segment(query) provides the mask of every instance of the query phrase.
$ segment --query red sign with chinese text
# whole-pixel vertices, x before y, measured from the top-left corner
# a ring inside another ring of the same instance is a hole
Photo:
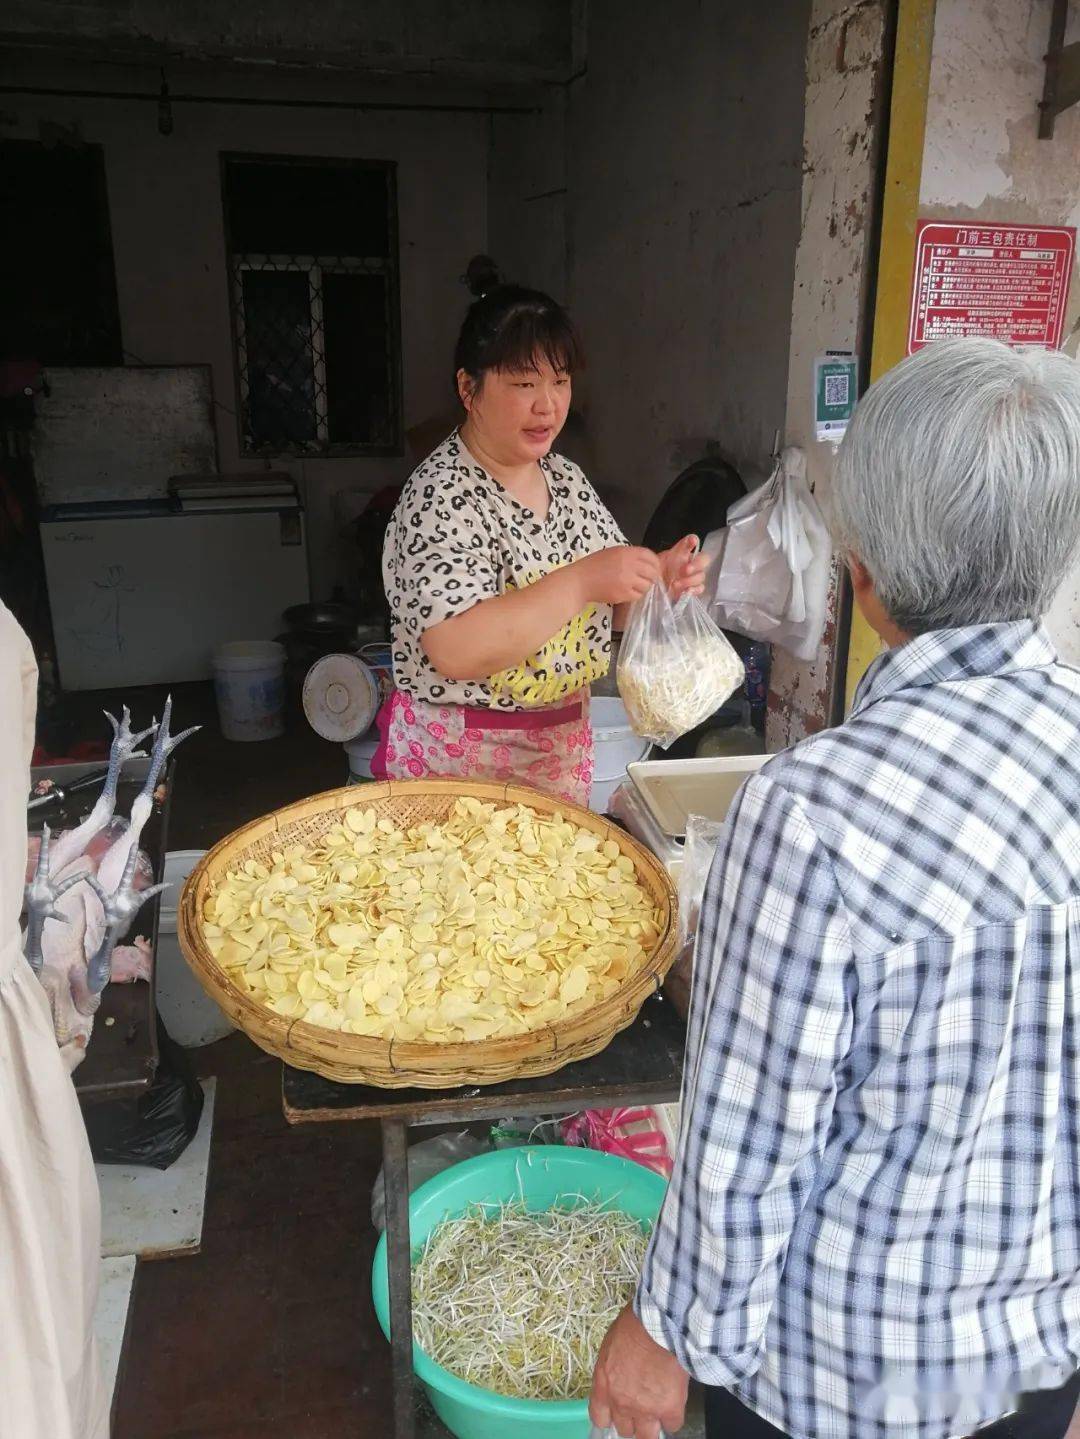
[[[943,223],[923,220],[918,224],[908,348],[909,355],[936,339],[986,335],[1011,344],[1058,348],[1061,342],[1076,242],[1076,228]]]

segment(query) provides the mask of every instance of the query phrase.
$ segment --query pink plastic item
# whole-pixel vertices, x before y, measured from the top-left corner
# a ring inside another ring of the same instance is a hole
[[[656,1126],[656,1116],[651,1108],[616,1108],[609,1110],[586,1110],[563,1121],[561,1128],[564,1139],[569,1144],[614,1154],[641,1164],[669,1178],[673,1167],[665,1136]]]

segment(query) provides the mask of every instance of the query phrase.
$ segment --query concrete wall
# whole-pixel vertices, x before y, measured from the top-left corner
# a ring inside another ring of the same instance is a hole
[[[314,111],[266,107],[175,106],[175,132],[165,138],[158,133],[154,106],[112,101],[6,96],[0,136],[33,139],[50,126],[74,127],[84,140],[104,145],[123,343],[132,361],[162,364],[206,362],[212,364],[220,463],[224,471],[259,467],[259,462],[239,460],[237,400],[225,259],[219,153],[224,150],[384,159],[397,161],[405,425],[415,425],[451,406],[450,355],[468,295],[458,281],[469,257],[487,246],[488,124],[484,115]],[[357,512],[355,495],[403,478],[411,466],[408,458],[284,461],[301,483],[308,500],[313,594],[327,596],[340,572],[336,541],[339,515]],[[67,66],[28,72],[25,66],[4,80],[91,88],[118,85],[115,72]],[[205,71],[199,79],[205,93],[221,93],[222,84]],[[248,91],[260,82],[267,97],[283,93],[275,81],[249,82]],[[134,89],[144,86],[125,72],[123,80]],[[236,91],[236,77],[229,78],[225,93]]]
[[[1052,5],[1051,0],[1012,0],[1009,5],[972,6],[969,0],[938,0],[937,6],[920,205],[921,214],[931,218],[1080,225],[1080,106],[1058,116],[1053,139],[1039,140],[1037,128]],[[1065,658],[1080,664],[1080,566],[1057,596],[1050,623]],[[1074,277],[1066,320],[1064,348],[1071,356],[1080,353],[1080,285]],[[1080,39],[1080,17],[1074,13],[1067,40]]]
[[[529,115],[494,115],[490,125],[489,188],[489,248],[507,280],[537,287],[565,301],[568,283],[567,100],[564,88],[549,91],[540,112]]]
[[[806,31],[810,0],[775,0],[767,18],[738,0],[675,0],[661,12],[644,0],[576,0],[567,6],[571,82],[547,87],[539,113],[505,115],[314,111],[258,106],[175,105],[175,133],[158,135],[155,106],[109,100],[7,96],[0,115],[0,134],[31,138],[65,127],[105,148],[123,339],[132,358],[155,363],[211,362],[213,369],[221,466],[240,468],[220,193],[220,150],[391,158],[398,162],[405,426],[453,413],[447,369],[466,296],[457,281],[470,254],[489,249],[509,276],[570,299],[590,357],[564,447],[583,462],[631,532],[640,531],[664,489],[685,465],[712,449],[726,455],[750,478],[760,475],[785,412],[794,256],[799,232]],[[309,96],[454,103],[487,98],[484,90],[283,70],[266,77],[178,61],[168,71],[173,90],[276,98]],[[286,462],[308,494],[314,594],[326,595],[340,575],[334,539],[340,517],[356,511],[355,494],[403,477],[409,461],[353,459]],[[45,52],[0,69],[0,83],[157,91],[157,71],[51,59]],[[127,22],[44,0],[31,6],[26,25],[119,44]],[[178,0],[162,0],[146,21],[146,35],[191,47],[203,32],[198,14]],[[274,8],[262,37],[279,60],[288,16]],[[535,21],[554,36],[561,9],[545,0]],[[431,28],[411,32],[413,48],[439,50]],[[459,36],[447,18],[446,54],[459,55]],[[521,90],[499,98],[529,105],[537,92]]]
[[[844,0],[813,0],[808,51],[802,194],[802,224],[795,264],[785,434],[787,443],[804,448],[809,481],[819,496],[826,494],[834,457],[832,446],[814,441],[812,430],[812,370],[814,357],[829,348],[861,349],[875,242],[873,219],[881,125],[886,0],[853,7]],[[837,662],[839,575],[834,573],[825,634],[816,660],[804,664],[780,648],[774,651],[767,733],[769,748],[776,751],[827,725],[841,673]]]
[[[784,419],[794,253],[798,237],[807,0],[772,0],[767,13],[740,0],[674,0],[660,8],[646,0],[593,0],[580,37],[584,73],[568,88],[566,188],[568,295],[588,349],[589,369],[577,391],[595,478],[632,532],[640,532],[664,489],[684,466],[715,447],[748,471],[761,466]]]
[[[191,54],[202,60],[236,60],[243,64],[315,64],[338,69],[498,78],[565,79],[571,59],[571,0],[469,0],[468,4],[431,0],[321,0],[317,5],[299,6],[288,0],[234,0],[215,6],[192,0],[141,0],[136,4],[86,4],[79,0],[23,0],[6,8],[0,23],[0,42],[68,49],[75,43],[82,52],[112,57],[177,59]]]

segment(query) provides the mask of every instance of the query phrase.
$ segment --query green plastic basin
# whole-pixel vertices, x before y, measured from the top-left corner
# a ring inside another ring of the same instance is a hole
[[[561,1146],[536,1146],[496,1151],[464,1161],[425,1183],[410,1198],[410,1229],[414,1260],[431,1230],[448,1217],[456,1217],[477,1203],[523,1200],[528,1210],[539,1211],[580,1203],[581,1197],[618,1209],[647,1224],[655,1221],[667,1187],[664,1178],[634,1162],[600,1152]],[[414,1345],[414,1369],[442,1423],[459,1439],[571,1439],[586,1439],[589,1429],[587,1400],[539,1402],[502,1396],[457,1378]],[[372,1291],[379,1323],[388,1338],[390,1330],[385,1235],[377,1246],[372,1273]]]

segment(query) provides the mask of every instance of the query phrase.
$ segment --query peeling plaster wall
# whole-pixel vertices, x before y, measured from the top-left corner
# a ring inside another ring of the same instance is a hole
[[[797,239],[808,0],[774,0],[766,9],[736,0],[675,0],[661,8],[646,0],[602,0],[589,6],[583,39],[588,68],[568,89],[566,203],[569,299],[584,336],[590,364],[577,389],[592,476],[632,534],[639,535],[660,496],[683,467],[713,449],[726,454],[746,473],[760,473],[784,416],[793,258]]]
[[[968,0],[937,0],[921,196],[924,213],[945,218],[994,218],[1076,224],[1080,215],[1080,180],[1076,177],[1080,155],[1080,111],[1074,108],[1058,118],[1053,140],[1037,139],[1037,109],[1044,83],[1044,57],[1049,38],[1052,0],[1003,0],[974,8]],[[1080,38],[1080,15],[1074,15],[1069,39]]]
[[[1080,106],[1058,116],[1053,139],[1038,140],[1037,128],[1052,7],[1051,0],[1002,0],[974,7],[969,0],[938,0],[937,6],[920,209],[924,217],[1080,226]],[[1080,664],[1080,565],[1057,595],[1050,617],[1051,628],[1065,659]],[[1066,319],[1065,350],[1075,358],[1080,350],[1080,284],[1074,276]],[[1073,13],[1067,40],[1080,39],[1080,15]]]
[[[829,348],[858,349],[865,310],[873,240],[871,219],[879,138],[876,105],[882,81],[886,0],[814,0],[806,58],[806,105],[803,160],[801,229],[795,265],[787,394],[786,443],[801,446],[807,455],[808,477],[820,499],[827,490],[834,454],[831,446],[814,442],[812,422],[812,369],[814,357]],[[834,573],[825,634],[816,660],[805,664],[778,647],[774,652],[767,730],[768,748],[778,750],[826,726],[834,687],[839,681],[836,662],[838,578]]]
[[[225,470],[260,469],[261,461],[239,459],[236,385],[226,269],[219,155],[227,151],[372,158],[397,161],[404,419],[406,428],[454,411],[451,369],[453,345],[468,296],[459,281],[469,256],[487,248],[488,125],[485,115],[315,111],[258,107],[176,106],[174,134],[159,136],[154,107],[136,103],[22,95],[4,97],[0,137],[34,139],[60,131],[103,145],[123,342],[131,360],[155,364],[209,363],[212,367],[220,466]],[[338,580],[347,580],[352,561],[338,546],[341,521],[353,516],[375,489],[405,478],[414,461],[408,457],[283,460],[275,466],[293,472],[307,497],[312,594],[325,598]],[[4,81],[86,88],[120,88],[108,69],[40,64],[33,72],[0,66]],[[300,81],[249,78],[246,91],[267,97],[311,92]],[[237,79],[203,71],[198,82],[204,93],[238,93]],[[137,72],[121,77],[133,90],[158,83],[155,75]],[[381,98],[417,99],[401,86],[375,92]],[[444,98],[426,88],[428,102]]]
[[[1080,106],[1059,115],[1052,140],[1037,139],[1038,105],[1042,95],[1052,0],[1010,0],[973,9],[969,0],[938,0],[937,6],[921,192],[921,214],[932,218],[1080,225]],[[1067,321],[1065,349],[1074,356],[1080,347],[1080,286],[1073,284]],[[1080,15],[1075,15],[1068,39],[1080,38]]]

